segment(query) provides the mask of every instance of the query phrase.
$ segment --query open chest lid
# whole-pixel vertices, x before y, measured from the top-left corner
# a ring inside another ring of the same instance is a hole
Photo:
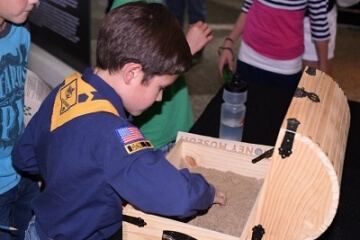
[[[243,233],[241,239],[250,239],[253,234],[263,235],[263,239],[316,239],[326,230],[331,223],[336,213],[339,200],[341,178],[348,134],[350,123],[350,112],[346,96],[335,81],[323,72],[309,67],[303,73],[279,132],[271,161],[262,190],[259,194],[257,202],[248,220],[246,229]]]
[[[350,114],[347,99],[337,83],[330,77],[324,73],[313,68],[307,68],[304,72],[293,97],[279,132],[275,147],[272,150],[269,146],[257,145],[263,148],[260,152],[273,150],[271,161],[267,162],[267,166],[262,171],[264,182],[240,239],[261,239],[314,239],[320,236],[330,225],[336,213],[340,194],[340,187],[343,164],[350,121]],[[200,139],[182,133],[178,139],[195,142],[217,147],[222,146],[217,140],[205,137]],[[246,149],[246,143],[239,143],[239,146],[221,143],[225,149],[232,151],[241,149],[239,154]],[[256,175],[257,170],[252,167],[245,171],[250,176],[262,177],[261,173]],[[219,169],[228,167],[224,162],[215,166],[208,166]],[[263,168],[261,161],[256,164],[259,169]],[[203,154],[215,155],[213,153],[207,152]],[[259,154],[254,154],[249,160]],[[241,170],[247,166],[240,166]],[[231,168],[236,169],[236,165]]]

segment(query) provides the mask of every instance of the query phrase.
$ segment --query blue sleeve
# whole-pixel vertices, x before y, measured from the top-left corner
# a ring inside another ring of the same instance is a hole
[[[32,174],[38,174],[39,172],[35,156],[35,149],[34,140],[32,132],[37,114],[35,114],[33,118],[30,121],[24,132],[17,143],[14,147],[12,151],[12,159],[14,166],[15,166],[20,170],[31,173]]]
[[[183,217],[187,217],[193,215],[199,210],[203,210],[207,209],[212,205],[215,195],[215,190],[213,186],[207,182],[203,176],[199,174],[191,173],[186,169],[179,170],[169,163],[161,151],[155,151],[149,148],[140,150],[129,154],[122,143],[116,139],[115,134],[112,134],[107,145],[108,150],[105,157],[107,159],[105,163],[106,174],[110,185],[116,190],[121,197],[133,205],[145,212],[166,216]]]

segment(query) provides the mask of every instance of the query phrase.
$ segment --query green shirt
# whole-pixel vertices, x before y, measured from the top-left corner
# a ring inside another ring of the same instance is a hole
[[[142,133],[151,141],[155,148],[160,148],[175,140],[177,135],[178,131],[188,132],[194,122],[194,118],[191,104],[186,83],[184,75],[176,80],[174,84],[165,89],[162,102],[155,102],[155,104],[141,115],[134,118],[133,124],[139,127]]]
[[[112,5],[111,10],[117,7],[130,2],[138,1],[140,0],[114,0]],[[145,0],[148,2],[153,2],[156,0]]]

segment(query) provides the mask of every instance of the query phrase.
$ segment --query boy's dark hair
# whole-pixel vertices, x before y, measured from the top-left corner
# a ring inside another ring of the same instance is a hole
[[[174,15],[164,6],[158,3],[148,3],[141,1],[125,4],[109,12],[100,23],[97,41],[96,66],[103,70],[107,70],[112,73],[120,69],[127,63],[132,62],[141,64],[145,75],[143,80],[147,80],[156,75],[178,75],[186,71],[190,68],[192,61],[192,57],[189,46],[184,35],[183,31]]]

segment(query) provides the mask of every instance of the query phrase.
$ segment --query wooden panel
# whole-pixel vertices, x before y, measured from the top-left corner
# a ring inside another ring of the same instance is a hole
[[[139,227],[129,223],[124,222],[123,227],[123,240],[161,240],[163,231],[168,230],[180,232],[186,234],[195,238],[199,240],[203,239],[210,240],[237,240],[240,238],[205,229],[194,226],[189,224],[183,223],[173,220],[149,214],[144,213],[134,209],[129,205],[122,211],[127,215],[137,217],[141,217],[148,224],[143,227]]]
[[[167,155],[168,160],[176,167],[179,167],[184,159],[187,157],[192,157],[195,161],[196,166],[197,166],[215,169],[225,172],[230,171],[243,176],[252,177],[259,179],[265,178],[270,162],[269,158],[255,164],[254,165],[251,161],[253,157],[245,154],[214,148],[204,145],[196,143],[187,142],[180,140],[176,145],[174,149]]]

